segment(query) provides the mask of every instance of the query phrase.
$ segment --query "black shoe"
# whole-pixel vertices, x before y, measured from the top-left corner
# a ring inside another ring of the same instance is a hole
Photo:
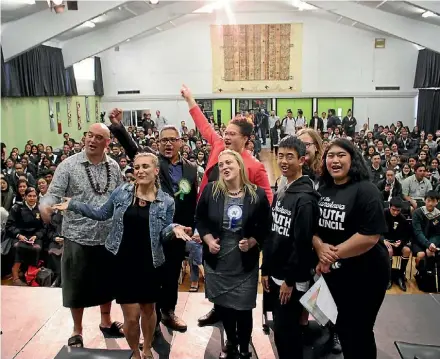
[[[315,339],[311,330],[310,329],[309,325],[308,324],[306,325],[301,325],[301,329],[303,344],[306,346],[310,346],[313,344],[314,340]]]
[[[202,327],[209,325],[212,325],[218,322],[220,319],[217,314],[214,308],[212,310],[205,315],[199,318],[198,320],[198,324],[201,328]]]
[[[333,335],[332,341],[333,343],[331,351],[334,354],[339,354],[342,352],[342,348],[340,343],[338,335],[335,332]]]
[[[238,356],[238,350],[237,345],[234,344],[227,341],[226,341],[224,346],[222,347],[222,351],[219,356],[219,359],[236,359]]]
[[[404,277],[399,277],[397,281],[397,283],[400,289],[405,292],[407,291],[407,288]]]
[[[248,352],[246,353],[240,353],[239,356],[240,359],[248,359],[252,358],[252,353]]]
[[[394,283],[390,280],[388,283],[388,285],[387,290],[391,289],[391,288],[393,284]]]

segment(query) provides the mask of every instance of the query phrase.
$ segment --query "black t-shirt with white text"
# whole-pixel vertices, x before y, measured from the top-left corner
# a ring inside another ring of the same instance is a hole
[[[354,182],[351,181],[345,184],[329,186],[325,185],[320,188],[321,198],[319,202],[320,214],[317,235],[325,242],[336,246],[346,241],[356,233],[364,235],[373,235],[386,233],[387,229],[383,209],[382,198],[380,192],[374,184],[368,181]],[[364,259],[377,255],[382,255],[382,252],[375,249],[384,243],[379,243],[363,255],[350,258],[342,261],[349,263],[356,264],[361,264]]]

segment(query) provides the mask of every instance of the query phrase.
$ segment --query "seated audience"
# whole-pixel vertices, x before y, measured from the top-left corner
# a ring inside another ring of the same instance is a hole
[[[423,205],[423,201],[427,192],[433,189],[430,181],[425,177],[426,171],[426,166],[418,162],[414,167],[414,174],[403,181],[402,186],[403,199],[410,202],[412,208],[415,209]]]
[[[19,272],[22,264],[27,265],[37,266],[43,246],[43,242],[45,234],[45,229],[37,204],[38,197],[36,190],[32,187],[25,189],[24,203],[16,203],[11,210],[6,225],[6,231],[7,235],[13,238],[13,248],[15,248],[15,262],[12,269],[13,284],[19,286],[27,286],[19,277]]]
[[[395,177],[395,173],[393,169],[388,169],[385,176],[386,178],[380,181],[377,185],[383,197],[383,201],[390,202],[391,198],[396,197],[403,198],[402,193],[402,186],[399,182]]]
[[[52,214],[50,223],[48,226],[47,236],[49,241],[48,252],[48,262],[47,266],[54,272],[54,281],[52,285],[54,287],[60,287],[62,283],[61,282],[61,257],[63,253],[64,243],[64,238],[61,234],[61,230],[62,220],[63,216],[61,211],[57,211]]]
[[[415,238],[413,245],[413,254],[416,255],[416,266],[419,271],[423,270],[431,264],[426,262],[424,257],[433,258],[440,245],[440,211],[437,207],[440,196],[438,192],[430,190],[426,192],[424,199],[425,201],[425,205],[418,208],[413,212],[412,222]]]
[[[372,179],[373,183],[377,185],[379,182],[383,180],[385,176],[385,172],[383,168],[382,166],[381,168],[381,161],[379,153],[375,152],[374,152],[371,158],[371,165],[370,170],[372,177]]]
[[[406,291],[407,289],[405,281],[406,280],[405,275],[407,266],[411,252],[409,247],[411,228],[405,217],[401,214],[402,206],[402,199],[396,197],[391,199],[390,203],[390,207],[385,209],[384,212],[388,230],[383,234],[384,242],[388,250],[390,258],[390,267],[392,263],[393,256],[401,256],[399,275],[396,282],[402,291]],[[392,285],[392,279],[390,278],[388,289],[390,289]]]
[[[15,194],[12,188],[4,175],[2,174],[0,178],[1,186],[1,205],[7,212],[11,209],[14,200]]]

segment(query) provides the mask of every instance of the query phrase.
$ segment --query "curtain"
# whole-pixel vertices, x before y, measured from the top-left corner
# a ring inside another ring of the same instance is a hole
[[[95,74],[94,87],[95,95],[98,96],[104,96],[104,89],[102,76],[101,61],[99,57],[94,57],[94,69]]]
[[[424,130],[426,134],[427,133],[435,133],[440,127],[440,90],[419,89],[418,101],[417,120],[417,124],[420,130]]]
[[[75,76],[73,66],[71,66],[67,68],[66,67],[65,72],[66,96],[77,96],[78,94]]]
[[[418,56],[415,77],[414,84],[414,88],[436,88],[440,87],[440,54],[436,52],[432,51],[428,49],[424,49],[419,51]]]
[[[72,70],[68,70],[68,75],[64,67],[64,62],[61,49],[45,46],[39,46],[20,55],[5,63],[2,55],[2,96],[17,97],[58,96],[77,94],[76,81],[71,76]]]

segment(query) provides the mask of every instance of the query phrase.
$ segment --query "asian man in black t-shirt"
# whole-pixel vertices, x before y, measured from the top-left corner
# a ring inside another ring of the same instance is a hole
[[[277,162],[283,176],[287,179],[287,183],[284,187],[279,189],[272,204],[272,231],[271,238],[265,242],[263,253],[262,282],[264,290],[270,293],[273,300],[274,336],[279,359],[303,359],[302,334],[300,324],[300,320],[302,313],[302,306],[299,301],[300,297],[309,289],[313,259],[312,244],[312,238],[317,228],[319,213],[318,200],[321,195],[313,189],[313,183],[308,176],[303,176],[302,169],[305,162],[306,147],[302,140],[289,136],[282,139],[279,144]]]
[[[383,235],[384,242],[388,250],[390,258],[390,265],[392,264],[393,256],[401,256],[399,275],[396,282],[402,291],[406,291],[405,274],[411,251],[407,243],[410,241],[411,228],[405,217],[401,213],[403,205],[402,200],[397,197],[393,197],[390,202],[390,207],[384,210],[384,214],[388,229]],[[392,285],[391,277],[387,288],[390,289]]]

